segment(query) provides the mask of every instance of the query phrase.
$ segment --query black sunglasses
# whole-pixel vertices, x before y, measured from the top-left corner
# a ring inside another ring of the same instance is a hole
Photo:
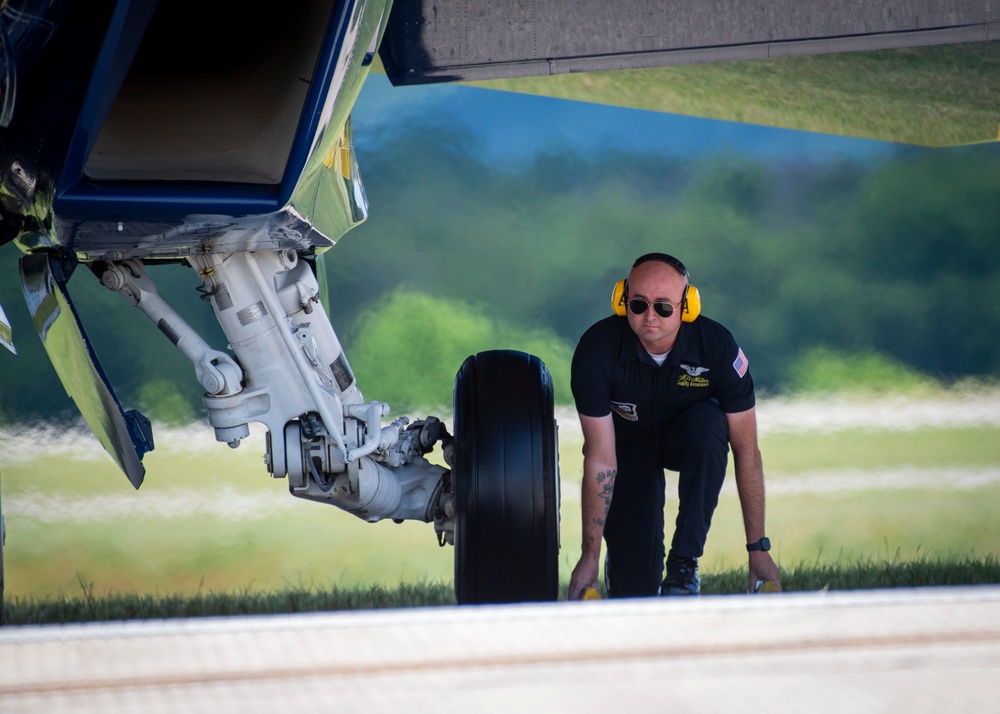
[[[639,315],[645,313],[648,309],[650,302],[640,299],[629,299],[628,304],[629,310],[633,313]],[[669,318],[673,313],[675,308],[672,304],[665,302],[653,302],[652,304],[655,311],[660,317]]]

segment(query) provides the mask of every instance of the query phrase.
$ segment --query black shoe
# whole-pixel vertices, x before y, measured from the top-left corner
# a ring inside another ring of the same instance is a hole
[[[678,557],[668,559],[666,564],[667,574],[659,587],[659,596],[696,595],[700,594],[700,578],[698,574],[697,558],[689,558]]]

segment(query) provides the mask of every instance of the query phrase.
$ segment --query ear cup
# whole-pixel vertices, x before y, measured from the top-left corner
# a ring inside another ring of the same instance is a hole
[[[693,322],[701,313],[701,302],[700,293],[697,287],[689,285],[686,290],[680,319],[684,322]],[[620,316],[627,316],[627,280],[622,279],[616,282],[613,290],[611,303],[614,314]]]
[[[612,296],[612,306],[614,314],[621,316],[626,316],[627,312],[626,304],[627,302],[627,280],[618,280],[615,285]]]
[[[686,296],[682,307],[681,320],[684,322],[693,322],[699,316],[701,309],[701,300],[699,291],[695,286],[689,285],[686,290]]]

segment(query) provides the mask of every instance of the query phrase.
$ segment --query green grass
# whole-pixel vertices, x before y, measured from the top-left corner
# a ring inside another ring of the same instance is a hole
[[[829,434],[787,434],[765,435],[761,437],[761,447],[767,471],[778,473],[797,473],[810,470],[837,468],[854,468],[873,469],[906,465],[925,467],[934,466],[1000,466],[1000,430],[988,427],[924,429],[909,431],[852,431]]]
[[[24,441],[7,434],[1,464],[6,533],[6,600],[46,610],[52,603],[125,601],[112,611],[187,612],[192,600],[208,612],[228,612],[341,608],[336,598],[359,599],[371,608],[398,596],[417,605],[449,603],[454,549],[438,547],[431,525],[413,522],[368,524],[335,508],[291,498],[285,482],[268,478],[261,461],[262,437],[256,434],[236,452],[211,441],[211,430],[160,430],[157,450],[146,456],[147,480],[137,493],[90,437],[79,441],[31,433]],[[975,563],[994,573],[1000,553],[1000,478],[1000,428],[987,418],[980,426],[923,426],[908,432],[886,428],[794,433],[790,429],[765,431],[761,439],[768,485],[768,531],[787,586],[793,589],[918,585],[936,582],[995,582],[997,577],[974,570]],[[737,591],[732,585],[716,585],[717,579],[741,578],[747,562],[739,502],[730,475],[721,497],[702,562],[706,592]],[[580,553],[579,477],[582,466],[579,431],[574,415],[560,413],[560,461],[562,493],[560,572],[566,579]],[[923,577],[915,568],[927,565],[946,572],[956,567],[967,575]],[[668,477],[667,509],[676,508],[675,477]],[[980,395],[969,407],[989,411],[993,397]],[[827,410],[833,404],[822,399],[808,409]]]
[[[446,606],[456,604],[450,582],[404,584],[391,588],[377,586],[326,589],[302,587],[288,587],[275,591],[240,590],[221,592],[199,592],[192,595],[163,595],[115,594],[98,597],[93,585],[80,576],[78,594],[48,599],[16,598],[4,605],[4,622],[11,625],[31,625],[77,622],[178,618]],[[956,560],[918,559],[910,562],[864,559],[860,561],[822,564],[802,564],[783,572],[783,587],[788,592],[992,584],[1000,583],[1000,563],[993,555],[982,558],[961,558]],[[702,574],[703,595],[730,595],[746,593],[747,575],[745,568],[733,568]],[[568,584],[563,582],[560,599],[565,599]]]
[[[451,579],[453,548],[438,548],[430,525],[412,522],[367,524],[334,508],[291,498],[284,482],[268,479],[251,444],[233,453],[224,446],[193,456],[177,456],[166,441],[156,459],[149,455],[147,483],[136,493],[110,462],[58,459],[54,470],[43,459],[3,467],[4,504],[7,515],[7,593],[13,596],[54,597],[78,589],[77,573],[84,573],[100,594],[119,592],[184,594],[245,588],[272,590],[290,587],[385,587]],[[851,558],[899,557],[909,560],[923,555],[957,559],[973,553],[1000,555],[1000,521],[996,517],[1000,486],[994,482],[962,489],[924,477],[908,486],[904,476],[928,469],[1000,469],[1000,428],[764,435],[762,442],[769,487],[768,528],[778,558],[785,563]],[[580,448],[566,425],[561,436],[562,510],[561,572],[568,574],[580,552],[579,498]],[[713,571],[744,564],[742,521],[731,477],[715,517],[703,565]],[[810,488],[832,483],[847,471],[902,474],[905,481],[884,487],[818,493]],[[667,508],[676,507],[671,478]]]
[[[246,588],[270,590],[296,586],[350,587],[412,583],[449,578],[453,566],[450,548],[439,548],[431,525],[411,522],[368,524],[335,508],[290,497],[286,482],[270,479],[261,463],[262,443],[256,435],[237,451],[211,442],[185,453],[190,433],[161,430],[158,449],[146,456],[147,478],[137,493],[109,459],[85,444],[71,446],[76,457],[58,452],[48,458],[23,456],[14,463],[2,464],[4,507],[7,521],[6,586],[8,596],[54,597],[78,589],[77,573],[84,573],[99,595],[118,592],[186,594]]]
[[[437,606],[455,604],[451,583],[402,584],[392,589],[379,586],[323,589],[303,587],[287,587],[276,591],[241,590],[200,592],[188,595],[145,595],[130,593],[117,593],[103,596],[95,594],[93,585],[81,578],[78,594],[49,599],[15,598],[4,605],[4,623],[14,625],[42,624],[97,621],[222,616]]]

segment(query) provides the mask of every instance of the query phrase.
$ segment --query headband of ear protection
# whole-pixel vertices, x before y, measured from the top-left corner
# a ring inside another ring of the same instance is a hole
[[[632,269],[644,263],[654,261],[666,263],[682,274],[687,281],[681,303],[681,321],[686,322],[692,322],[699,316],[701,308],[701,302],[699,290],[690,284],[689,272],[682,262],[672,256],[662,253],[649,253],[638,258],[632,265]],[[614,288],[612,296],[612,307],[616,315],[623,316],[627,315],[628,291],[628,279],[618,280]]]

